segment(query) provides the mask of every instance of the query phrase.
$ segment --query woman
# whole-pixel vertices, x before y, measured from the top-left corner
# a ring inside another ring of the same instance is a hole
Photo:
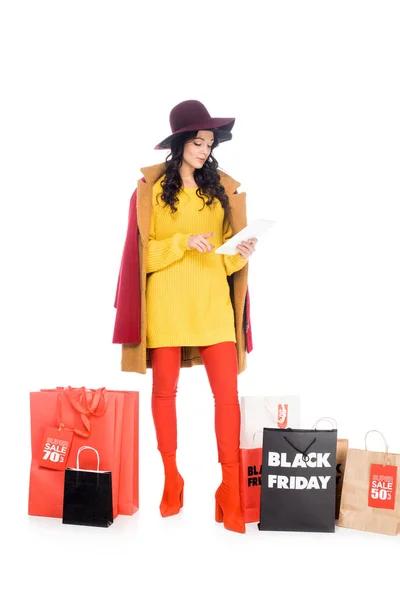
[[[235,119],[213,119],[203,104],[193,99],[176,105],[170,113],[171,135],[157,145],[155,149],[171,149],[165,163],[141,170],[145,175],[131,201],[130,222],[121,268],[116,302],[117,318],[113,342],[123,344],[122,370],[144,372],[151,366],[153,375],[152,410],[158,445],[164,465],[165,481],[160,510],[163,517],[177,514],[182,506],[184,482],[176,464],[177,435],[176,426],[176,394],[180,367],[204,364],[215,400],[215,428],[219,461],[222,466],[222,482],[216,493],[216,519],[228,529],[244,533],[245,525],[240,506],[239,485],[239,444],[240,412],[237,387],[237,376],[245,367],[246,342],[244,317],[247,286],[247,263],[255,248],[256,238],[239,244],[235,256],[218,254],[213,251],[246,225],[245,194],[236,194],[238,183],[220,170],[212,152],[220,143],[230,139]],[[140,323],[137,312],[139,289],[134,294],[131,273],[136,259],[139,263]],[[121,320],[129,321],[130,333],[121,329]],[[140,237],[136,248],[136,216]],[[131,329],[136,313],[137,333]]]

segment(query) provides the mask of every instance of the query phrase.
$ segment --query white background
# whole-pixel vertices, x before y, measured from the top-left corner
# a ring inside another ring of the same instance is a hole
[[[114,321],[114,293],[126,230],[129,201],[142,167],[165,160],[166,152],[152,150],[169,132],[169,110],[180,101],[193,98],[203,101],[213,116],[236,117],[232,141],[215,150],[221,168],[240,181],[248,196],[248,218],[263,217],[277,221],[251,257],[250,280],[254,350],[248,357],[248,369],[239,378],[239,394],[300,394],[303,427],[310,427],[318,417],[328,415],[337,419],[339,436],[349,438],[350,446],[363,448],[365,431],[378,428],[386,437],[393,452],[400,452],[400,309],[398,224],[400,137],[400,9],[398,1],[371,1],[179,2],[146,3],[89,1],[9,2],[0,3],[1,106],[1,314],[1,546],[6,555],[1,583],[6,598],[22,598],[22,586],[28,585],[30,598],[149,597],[162,593],[164,598],[259,597],[334,598],[351,593],[372,600],[395,579],[400,559],[400,538],[339,529],[332,535],[259,532],[253,523],[244,536],[228,532],[213,521],[213,495],[220,479],[213,425],[213,400],[202,367],[182,370],[178,396],[179,464],[185,480],[185,508],[177,518],[161,519],[158,510],[163,480],[150,411],[151,371],[144,375],[119,372],[120,348],[111,344]],[[29,462],[29,391],[60,385],[140,390],[140,511],[133,517],[121,517],[107,530],[63,526],[58,520],[27,517]],[[371,437],[371,449],[381,449],[378,436]]]

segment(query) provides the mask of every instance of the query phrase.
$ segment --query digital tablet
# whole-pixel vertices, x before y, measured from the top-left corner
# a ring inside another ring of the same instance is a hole
[[[233,255],[237,253],[236,248],[238,244],[251,238],[255,238],[259,239],[261,236],[265,235],[269,228],[271,228],[275,223],[275,221],[259,218],[249,223],[248,225],[228,240],[221,246],[215,250],[215,253]]]

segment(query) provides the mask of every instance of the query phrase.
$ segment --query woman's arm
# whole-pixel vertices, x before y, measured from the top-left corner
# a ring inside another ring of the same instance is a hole
[[[226,272],[228,276],[240,270],[247,264],[248,260],[247,258],[242,258],[238,252],[237,254],[233,255],[223,255],[225,266]],[[223,238],[222,243],[224,243],[231,238],[233,234],[232,229],[228,220],[224,218],[224,223]]]
[[[155,219],[154,208],[152,212],[147,253],[146,271],[148,274],[163,269],[182,258],[187,250],[189,250],[187,243],[191,234],[176,233],[171,237],[161,240],[156,240],[155,229]]]

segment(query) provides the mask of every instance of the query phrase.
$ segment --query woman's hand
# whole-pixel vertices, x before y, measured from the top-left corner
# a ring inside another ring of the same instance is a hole
[[[196,250],[200,252],[210,252],[213,250],[214,246],[209,242],[207,238],[213,237],[216,233],[204,233],[206,234],[193,235],[189,237],[187,244],[188,247]]]
[[[238,252],[242,258],[247,259],[252,255],[255,250],[255,246],[259,239],[255,238],[251,238],[246,241],[239,244],[236,248]]]

